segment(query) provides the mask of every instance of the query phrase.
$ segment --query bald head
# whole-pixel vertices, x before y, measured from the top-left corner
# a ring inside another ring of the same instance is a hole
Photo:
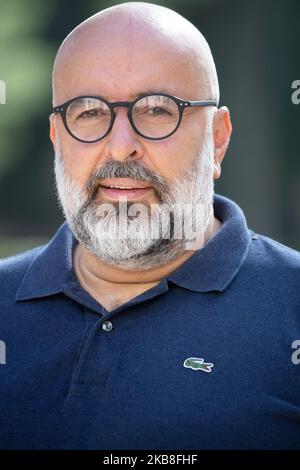
[[[187,20],[177,13],[165,7],[149,3],[137,2],[130,2],[121,4],[105,9],[86,20],[74,29],[66,38],[60,47],[56,56],[53,71],[53,104],[57,105],[77,95],[95,93],[96,75],[99,79],[99,90],[101,79],[101,68],[106,67],[105,81],[110,80],[117,90],[120,86],[113,74],[112,68],[108,69],[108,58],[115,64],[122,64],[121,73],[136,80],[141,76],[141,89],[143,78],[143,70],[146,61],[155,70],[159,62],[163,62],[170,67],[170,73],[175,72],[174,64],[177,64],[176,75],[172,75],[174,80],[184,81],[188,78],[193,82],[194,96],[182,96],[186,99],[212,99],[219,100],[219,89],[216,69],[210,49],[205,39],[198,29]],[[186,78],[177,73],[179,69],[185,69]],[[88,80],[92,77],[90,86]],[[172,92],[170,88],[166,91]]]

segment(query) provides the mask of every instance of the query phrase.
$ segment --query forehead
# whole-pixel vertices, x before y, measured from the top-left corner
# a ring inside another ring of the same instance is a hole
[[[137,35],[132,32],[122,37],[104,34],[97,40],[91,36],[77,39],[75,44],[67,50],[58,66],[55,80],[56,88],[56,102],[60,103],[74,97],[87,94],[100,95],[112,101],[129,100],[149,90],[163,92],[179,96],[188,99],[199,98],[199,89],[201,89],[201,78],[196,66],[193,53],[180,43],[155,35],[150,37],[144,32],[139,31]]]

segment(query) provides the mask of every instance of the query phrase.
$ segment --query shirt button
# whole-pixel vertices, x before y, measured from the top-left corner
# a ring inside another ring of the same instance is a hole
[[[102,326],[102,330],[108,332],[109,332],[113,329],[113,325],[110,321],[106,321],[104,322],[103,322]]]

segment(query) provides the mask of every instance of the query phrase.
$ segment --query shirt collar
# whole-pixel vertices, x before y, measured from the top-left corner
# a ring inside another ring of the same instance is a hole
[[[22,280],[16,296],[16,301],[25,300],[53,295],[62,292],[65,285],[71,281],[74,275],[72,258],[73,250],[77,242],[71,231],[66,221],[60,227],[53,237],[46,245],[42,247],[29,266]]]
[[[166,279],[186,289],[199,292],[224,291],[237,274],[247,254],[251,239],[243,212],[234,202],[227,198],[214,194],[214,214],[222,223],[220,230],[206,243],[202,249],[198,250],[182,265],[172,274]],[[48,296],[62,292],[64,288],[74,277],[72,258],[73,250],[77,242],[66,221],[59,229],[49,243],[42,247],[31,263],[23,278],[16,296],[17,301]]]
[[[220,292],[224,291],[237,274],[247,255],[250,244],[251,237],[250,232],[247,227],[245,216],[239,206],[229,199],[215,194],[214,197],[214,214],[222,223],[220,230],[211,238],[207,242],[202,249],[198,250],[182,265],[171,275],[168,279],[182,287],[199,292],[219,291]]]

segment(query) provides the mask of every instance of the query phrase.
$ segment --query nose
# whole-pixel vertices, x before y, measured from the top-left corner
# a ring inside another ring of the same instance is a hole
[[[115,118],[112,129],[106,138],[105,152],[108,159],[112,159],[120,161],[124,161],[133,158],[138,159],[142,157],[143,153],[143,147],[139,137],[132,127],[127,114],[127,108],[115,109]]]

